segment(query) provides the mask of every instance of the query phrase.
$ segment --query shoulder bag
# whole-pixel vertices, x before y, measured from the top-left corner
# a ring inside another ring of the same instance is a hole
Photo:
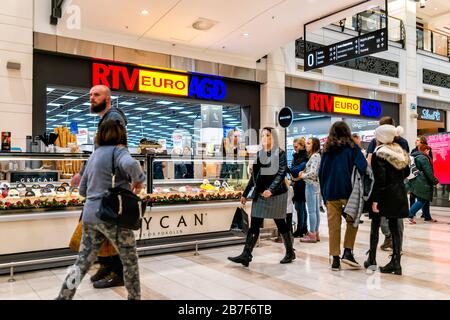
[[[116,225],[119,227],[127,229],[138,230],[141,228],[142,217],[145,212],[146,204],[145,202],[129,190],[115,186],[115,152],[116,148],[114,148],[112,158],[112,171],[111,175],[112,179],[112,187],[107,190],[102,198],[100,207],[96,214],[98,218],[105,222]]]

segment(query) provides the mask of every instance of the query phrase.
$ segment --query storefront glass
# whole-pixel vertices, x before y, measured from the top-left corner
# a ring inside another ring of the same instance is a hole
[[[228,136],[233,129],[242,130],[241,113],[241,106],[228,104],[214,104],[192,100],[175,98],[165,96],[143,95],[132,93],[113,92],[112,105],[122,110],[128,118],[127,128],[130,147],[138,147],[142,138],[157,142],[170,151],[175,148],[179,150],[188,147],[196,154],[202,151],[212,153],[221,151],[224,138]],[[52,131],[59,126],[68,127],[72,133],[77,135],[77,141],[79,145],[92,145],[99,120],[98,115],[90,113],[89,89],[81,89],[58,86],[47,86],[47,99],[46,122],[47,131]]]

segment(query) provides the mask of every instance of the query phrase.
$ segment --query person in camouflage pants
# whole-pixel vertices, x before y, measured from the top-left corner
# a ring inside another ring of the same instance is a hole
[[[124,278],[125,286],[128,292],[128,300],[140,300],[140,287],[138,258],[137,254],[135,236],[132,230],[119,228],[117,226],[104,223],[94,224],[85,223],[83,226],[83,233],[79,255],[76,262],[70,269],[70,271],[65,280],[58,296],[57,300],[71,300],[75,294],[77,288],[87,272],[95,261],[98,252],[105,238],[109,240],[119,253],[122,262],[124,267]]]

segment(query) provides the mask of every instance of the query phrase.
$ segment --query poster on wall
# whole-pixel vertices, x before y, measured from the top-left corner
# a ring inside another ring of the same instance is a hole
[[[427,137],[428,145],[432,148],[433,156],[433,161],[434,173],[440,184],[450,184],[450,170],[448,169],[450,166],[450,132],[446,132],[448,133],[444,133],[429,135],[425,136]]]

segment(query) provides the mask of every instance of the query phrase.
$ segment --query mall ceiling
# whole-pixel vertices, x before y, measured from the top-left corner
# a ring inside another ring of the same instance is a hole
[[[104,39],[110,38],[113,42],[126,37],[135,41],[158,47],[157,43],[183,48],[203,53],[218,53],[248,58],[254,61],[302,36],[304,23],[359,3],[361,0],[229,0],[132,0],[122,1],[100,0],[72,0],[66,2],[71,6],[77,5],[80,9],[81,17],[80,28],[68,30],[66,21],[71,18],[70,14],[63,15],[58,24],[57,31],[59,35],[94,41],[93,37]],[[36,7],[36,15],[46,18],[48,28],[49,1],[38,0],[44,7]],[[197,30],[192,25],[199,19],[204,20],[199,26],[204,26],[211,22],[212,26],[209,30]],[[369,5],[377,0],[368,0],[365,4]]]
[[[112,98],[112,104],[124,111],[128,120],[127,131],[130,146],[137,146],[141,138],[154,139],[152,140],[166,139],[169,147],[172,143],[172,135],[175,129],[184,129],[194,136],[199,133],[194,131],[195,125],[195,120],[201,120],[201,109],[200,102],[180,101],[175,98],[159,97],[154,97],[146,95],[137,95],[114,92]],[[57,126],[70,127],[71,122],[76,122],[79,129],[86,128],[92,131],[96,131],[99,120],[98,116],[90,113],[89,91],[84,89],[74,89],[55,86],[48,86],[47,91],[47,131],[52,131]],[[240,106],[223,105],[223,127],[241,127],[241,110]]]

